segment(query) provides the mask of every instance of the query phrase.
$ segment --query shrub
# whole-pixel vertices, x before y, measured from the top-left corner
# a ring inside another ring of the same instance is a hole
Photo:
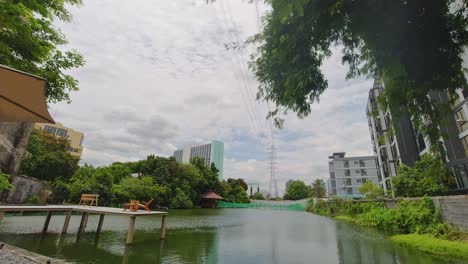
[[[5,190],[7,191],[13,189],[14,187],[9,181],[9,177],[11,177],[7,174],[3,173],[0,170],[0,192]]]
[[[406,234],[411,233],[419,234],[430,233],[439,236],[446,234],[448,232],[448,228],[443,223],[439,212],[435,207],[431,199],[427,197],[416,201],[403,201],[399,202],[397,207],[392,209],[380,208],[376,208],[360,215],[359,216],[357,222],[364,225],[373,226],[393,232],[397,232]]]
[[[171,208],[182,209],[188,208],[192,208],[193,206],[192,202],[187,194],[186,194],[179,188],[177,188],[176,191],[176,195],[171,201],[171,205],[170,203]]]
[[[265,199],[262,193],[258,192],[254,193],[253,196],[252,194],[250,198],[256,200],[265,200]]]

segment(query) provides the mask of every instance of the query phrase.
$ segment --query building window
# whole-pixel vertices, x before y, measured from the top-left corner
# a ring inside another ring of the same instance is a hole
[[[467,98],[468,96],[468,89],[463,89],[462,92],[464,98]]]
[[[425,148],[426,150],[426,146],[423,135],[420,133],[417,138],[418,145],[419,149],[420,152],[424,150]]]
[[[62,137],[66,137],[67,135],[67,130],[62,129],[58,128],[57,127],[56,135]]]
[[[352,195],[353,193],[352,188],[346,188],[346,191],[348,195]]]
[[[361,179],[357,179],[357,183],[361,183]]]
[[[54,127],[46,125],[44,128],[44,130],[45,132],[55,134],[55,133],[57,129],[58,128]]]
[[[455,115],[456,115],[456,120],[457,126],[459,130],[460,133],[466,130],[468,130],[468,121],[465,116],[463,108],[461,108],[461,109],[457,111]]]
[[[359,163],[360,167],[365,167],[365,161],[363,160],[359,160]]]
[[[361,183],[366,183],[367,181],[367,179],[366,178],[362,178],[361,181]]]
[[[347,168],[349,167],[349,161],[344,161],[344,167]]]
[[[347,169],[345,171],[345,176],[350,176],[350,171],[351,170]]]
[[[355,170],[356,175],[357,174],[360,174],[360,170]]]
[[[354,161],[355,166],[356,165],[359,164],[359,161]]]
[[[365,169],[361,169],[360,172],[361,176],[367,176],[367,171]]]
[[[465,137],[461,139],[462,143],[465,153],[465,154],[468,158],[468,136]]]
[[[351,179],[346,179],[345,185],[350,186],[351,184]]]

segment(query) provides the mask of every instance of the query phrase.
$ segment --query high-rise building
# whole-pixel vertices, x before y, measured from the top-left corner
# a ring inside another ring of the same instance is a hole
[[[84,137],[84,134],[73,129],[64,126],[60,123],[56,122],[58,123],[53,124],[47,123],[36,123],[33,128],[39,129],[45,132],[53,134],[58,137],[66,138],[70,145],[68,151],[73,157],[81,158],[83,150],[83,146],[82,145]]]
[[[178,162],[189,163],[191,159],[195,157],[199,157],[204,158],[206,165],[210,166],[212,162],[219,171],[219,175],[218,173],[219,179],[223,177],[224,150],[224,143],[217,140],[215,140],[209,143],[201,145],[190,145],[186,146],[182,149],[179,149],[174,152],[174,157]]]
[[[379,182],[383,187],[386,194],[391,188],[391,181],[392,177],[397,175],[397,169],[400,163],[411,166],[423,155],[429,152],[429,141],[425,138],[421,132],[416,130],[411,119],[407,109],[402,107],[397,118],[393,119],[392,114],[389,110],[383,110],[378,103],[378,98],[382,95],[384,88],[384,83],[377,77],[370,92],[366,109],[373,148],[374,153],[377,158],[377,162],[380,173],[379,178]],[[455,120],[455,115],[460,115],[464,113],[467,101],[463,100],[454,108],[454,116],[449,116],[444,124],[439,126],[444,137],[440,139],[446,149],[448,164],[453,170],[456,177],[458,188],[468,188],[468,180],[467,176],[468,166],[467,151],[464,150],[461,139],[468,134],[468,130],[465,135],[462,129],[468,129],[468,125],[463,127],[463,121]],[[448,102],[448,96],[441,92],[433,92],[429,93],[429,97],[436,102]],[[457,129],[457,123],[460,130]]]
[[[378,171],[375,158],[374,156],[345,157],[345,152],[337,152],[329,156],[329,171],[330,177],[327,182],[328,194],[329,196],[352,197],[363,197],[364,195],[359,192],[359,189],[363,183],[371,181],[377,184],[379,183],[378,178]]]

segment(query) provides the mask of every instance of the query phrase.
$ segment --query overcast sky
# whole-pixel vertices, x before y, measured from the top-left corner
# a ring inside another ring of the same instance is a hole
[[[236,52],[224,49],[226,43],[245,39],[258,31],[256,6],[245,0],[223,0],[209,5],[203,0],[140,0],[126,1],[104,0],[85,0],[80,8],[72,8],[73,20],[70,24],[57,24],[69,40],[68,48],[74,48],[84,55],[87,65],[71,72],[79,81],[80,91],[72,94],[72,103],[51,105],[51,113],[57,121],[85,133],[83,162],[99,166],[118,161],[132,161],[145,158],[149,153],[169,157],[177,147],[193,143],[202,143],[217,139],[225,142],[224,177],[244,178],[248,182],[259,182],[263,189],[267,188],[269,176],[268,165],[269,126],[266,120],[267,106],[254,100],[257,84],[247,68],[248,51]],[[328,178],[328,156],[333,152],[345,151],[349,155],[369,155],[371,151],[365,108],[368,92],[373,82],[364,79],[345,81],[347,66],[341,64],[340,53],[336,52],[322,67],[330,86],[307,119],[298,120],[293,112],[287,116],[284,129],[274,132],[278,158],[278,189],[281,194],[288,179],[301,179],[309,183],[316,178]],[[266,8],[260,5],[257,12],[263,14]]]

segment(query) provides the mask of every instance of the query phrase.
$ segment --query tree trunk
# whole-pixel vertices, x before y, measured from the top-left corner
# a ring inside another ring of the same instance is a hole
[[[0,122],[0,167],[3,172],[14,176],[18,174],[21,163],[25,155],[26,151],[26,147],[28,143],[30,135],[34,127],[34,123],[26,123]]]

